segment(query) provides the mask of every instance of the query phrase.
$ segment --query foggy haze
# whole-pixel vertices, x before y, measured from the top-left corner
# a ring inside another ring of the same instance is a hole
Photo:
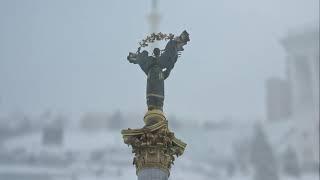
[[[67,0],[0,0],[0,179],[11,180],[127,180],[136,178],[136,170],[133,164],[139,156],[148,158],[125,144],[130,142],[146,144],[143,148],[153,146],[169,155],[172,160],[172,135],[187,143],[184,154],[176,159],[170,171],[170,180],[316,180],[319,175],[319,0],[248,0],[234,1],[228,0],[176,1],[158,0],[158,11],[161,17],[158,31],[178,35],[185,29],[190,35],[190,40],[165,82],[164,116],[160,114],[162,126],[149,121],[156,116],[150,115],[150,119],[143,118],[147,110],[146,99],[146,76],[138,65],[130,64],[127,60],[128,52],[136,52],[139,43],[151,30],[146,17],[151,12],[151,0]],[[157,136],[161,141],[148,143]],[[140,131],[127,129],[145,127]],[[159,129],[152,131],[151,126]]]
[[[6,0],[0,3],[0,113],[6,113],[16,111],[35,113],[51,110],[68,113],[78,116],[82,112],[94,111],[111,112],[120,109],[125,112],[133,112],[141,115],[146,111],[145,94],[146,77],[139,67],[128,63],[126,57],[129,51],[135,52],[138,44],[149,32],[146,16],[150,9],[150,1],[74,1],[50,1],[34,0],[30,1]],[[160,1],[161,23],[159,27],[160,32],[177,34],[186,29],[190,34],[191,41],[185,49],[166,83],[165,112],[189,119],[205,120],[221,118],[225,116],[234,116],[241,119],[265,118],[265,80],[271,76],[283,77],[285,73],[285,52],[279,41],[291,30],[302,27],[318,26],[319,0],[271,0],[257,1],[253,0],[233,1],[227,0],[210,1],[167,1]]]

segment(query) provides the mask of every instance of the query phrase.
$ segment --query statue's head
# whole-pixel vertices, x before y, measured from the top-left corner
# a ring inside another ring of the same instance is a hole
[[[142,51],[141,55],[144,56],[148,56],[148,51],[144,50],[145,51]]]
[[[161,56],[160,55],[160,49],[158,48],[154,48],[153,53],[155,57]]]

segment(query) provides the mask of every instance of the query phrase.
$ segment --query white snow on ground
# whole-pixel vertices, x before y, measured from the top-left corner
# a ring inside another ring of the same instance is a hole
[[[47,162],[40,164],[33,164],[28,161],[4,164],[0,161],[0,180],[25,180],[43,180],[43,176],[52,177],[53,180],[125,180],[136,179],[136,175],[135,168],[132,164],[132,159],[131,148],[124,144],[120,132],[116,131],[102,132],[104,131],[90,132],[71,131],[65,133],[64,143],[60,146],[43,146],[41,140],[41,133],[35,133],[27,135],[23,137],[17,137],[5,142],[0,152],[4,153],[21,152],[16,149],[23,149],[26,151],[20,155],[22,160],[29,159],[29,154],[32,154],[35,161],[44,155],[56,157],[61,159],[62,164],[46,164]],[[188,143],[185,153],[182,157],[177,158],[171,172],[170,180],[253,180],[250,173],[247,175],[242,175],[239,171],[235,172],[234,176],[226,176],[226,172],[225,167],[222,167],[214,161],[219,161],[223,162],[230,159],[232,145],[236,140],[240,138],[234,131],[239,127],[235,126],[227,131],[201,131],[201,133],[188,130],[178,130],[176,136],[182,139]],[[281,175],[280,180],[317,180],[319,175],[313,174],[304,175],[299,179],[292,178]],[[66,152],[72,152],[74,159],[71,164],[63,166]],[[251,132],[248,127],[247,130],[243,130],[242,137],[248,137]]]
[[[12,149],[24,147],[28,152],[47,151],[55,151],[59,152],[74,151],[90,151],[93,149],[100,149],[108,146],[112,147],[117,146],[122,143],[122,138],[120,133],[108,132],[105,131],[89,132],[82,133],[75,131],[71,132],[67,132],[64,137],[65,137],[64,141],[62,146],[42,146],[42,136],[41,132],[36,132],[28,135],[20,136],[5,142],[3,146],[8,149]]]

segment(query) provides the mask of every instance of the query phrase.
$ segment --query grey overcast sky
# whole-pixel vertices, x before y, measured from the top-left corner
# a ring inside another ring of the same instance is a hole
[[[136,51],[138,41],[145,37],[149,30],[146,17],[151,5],[151,0],[4,0],[0,0],[0,113],[16,111],[31,113],[40,113],[48,109],[76,115],[87,111],[110,112],[119,109],[124,112],[135,112],[142,115],[146,111],[145,94],[145,77],[139,67],[127,62],[126,57],[129,51]],[[240,119],[253,118],[265,118],[265,96],[264,81],[269,77],[274,76],[285,77],[285,53],[279,42],[281,38],[286,36],[287,32],[293,29],[319,25],[319,0],[203,0],[199,1],[173,0],[160,0],[159,11],[162,17],[159,31],[179,34],[186,29],[190,34],[191,41],[185,48],[166,84],[165,112],[188,119],[217,120],[225,116],[233,116]]]

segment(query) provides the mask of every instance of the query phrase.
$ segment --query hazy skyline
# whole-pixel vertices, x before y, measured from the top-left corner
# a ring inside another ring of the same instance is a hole
[[[35,113],[40,113],[49,109],[77,115],[81,112],[95,111],[112,112],[118,109],[124,112],[134,112],[141,115],[146,111],[145,94],[145,76],[139,67],[128,63],[126,57],[129,51],[136,51],[139,41],[147,35],[149,31],[146,16],[151,10],[149,0],[137,1],[112,0],[82,1],[71,0],[67,1],[21,0],[1,0],[0,8],[0,113],[6,113],[18,110]],[[175,1],[163,0],[159,2],[161,16],[160,32],[179,34],[186,29],[190,34],[190,41],[175,66],[169,79],[165,82],[166,94],[164,109],[167,114],[174,114],[178,117],[203,120],[219,119],[225,116],[232,116],[243,119],[249,118],[265,118],[265,80],[272,76],[285,77],[285,53],[279,41],[291,30],[302,29],[309,26],[319,27],[319,1],[315,0],[304,1],[300,0],[253,0],[233,1],[229,0],[205,1]]]

